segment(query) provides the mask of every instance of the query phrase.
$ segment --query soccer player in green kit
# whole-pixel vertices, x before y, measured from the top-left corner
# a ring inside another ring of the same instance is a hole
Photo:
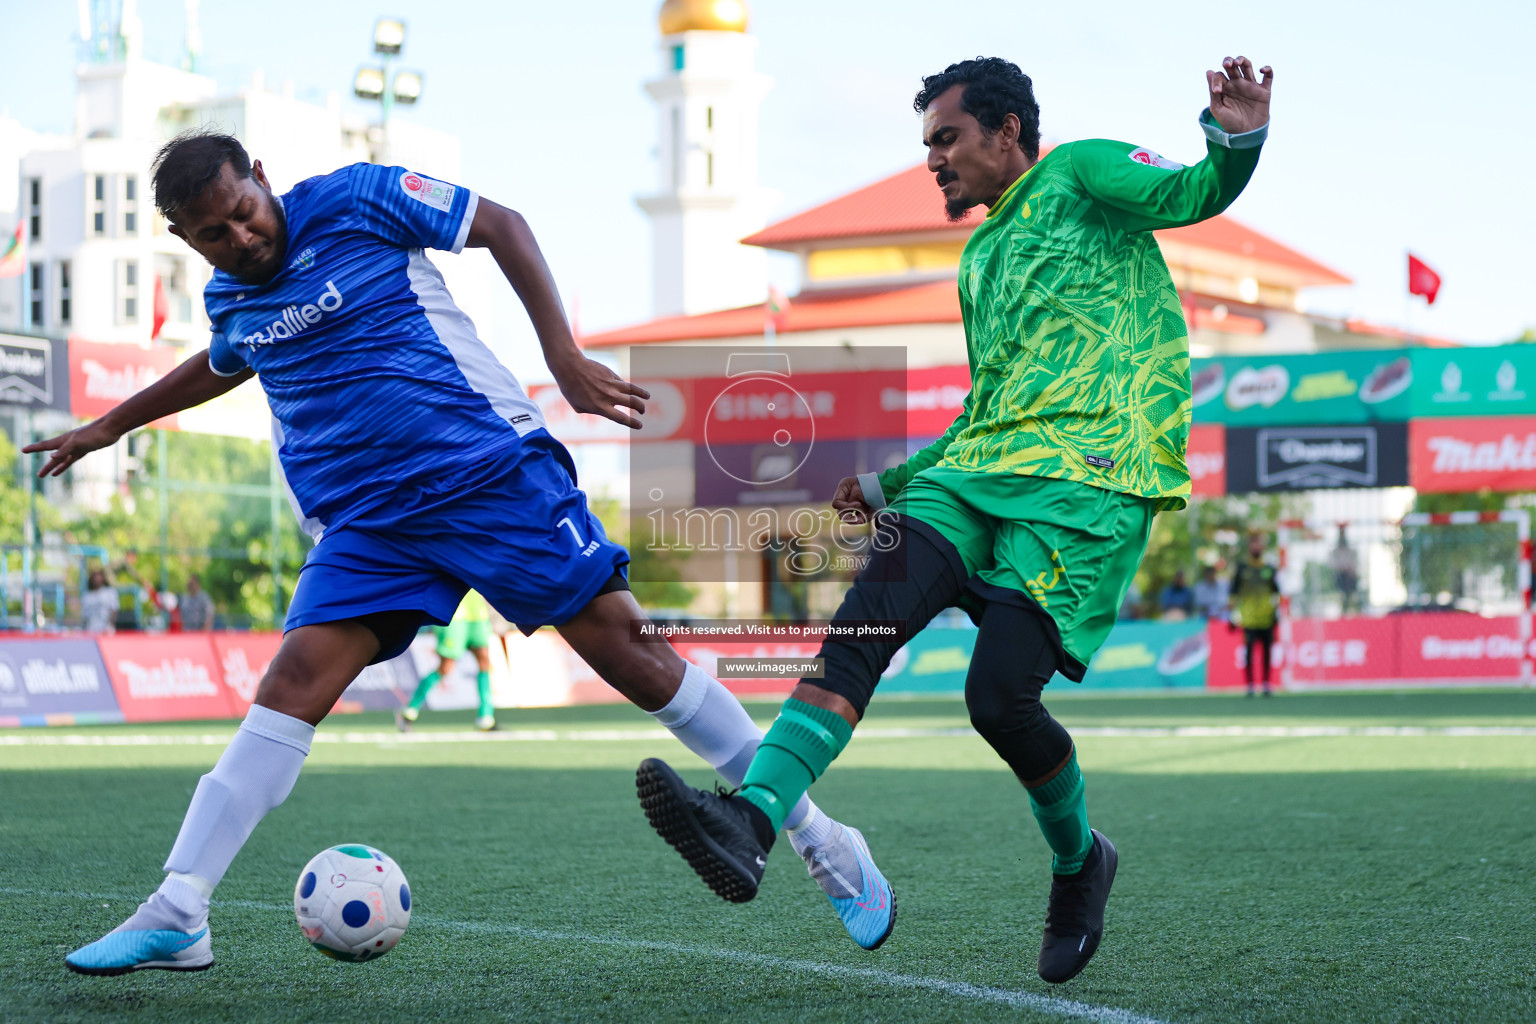
[[[1238,56],[1207,75],[1211,104],[1200,116],[1208,157],[1189,168],[1130,144],[1092,139],[1062,145],[1040,158],[1038,109],[1029,78],[1008,61],[977,58],[925,79],[914,105],[923,115],[923,139],[950,217],[960,221],[975,205],[989,208],[965,247],[957,275],[973,385],[960,415],[943,437],[899,467],[842,481],[832,506],[853,521],[871,516],[895,541],[877,545],[833,621],[904,621],[907,635],[889,643],[826,641],[824,679],[802,679],[772,725],[734,795],[692,790],[659,760],[643,761],[636,779],[650,821],[719,895],[738,902],[753,898],[783,814],[846,746],[881,674],[900,645],[948,605],[965,607],[980,626],[965,689],[971,721],[1020,779],[1055,859],[1038,973],[1046,982],[1064,982],[1081,972],[1098,947],[1119,854],[1107,838],[1089,827],[1083,778],[1071,737],[1040,703],[1041,690],[1056,672],[1078,682],[1110,628],[1146,546],[1154,514],[1184,508],[1191,486],[1184,458],[1191,415],[1187,331],[1179,299],[1152,232],[1206,219],[1226,210],[1252,176],[1267,132],[1272,72]]]
[[[395,713],[397,729],[408,732],[417,720],[430,692],[440,680],[451,673],[457,660],[468,651],[474,654],[477,662],[477,679],[478,705],[475,724],[480,731],[494,731],[498,728],[491,696],[489,649],[491,634],[489,605],[478,592],[471,590],[465,596],[448,625],[433,627],[438,643],[439,667],[420,681],[408,705]]]

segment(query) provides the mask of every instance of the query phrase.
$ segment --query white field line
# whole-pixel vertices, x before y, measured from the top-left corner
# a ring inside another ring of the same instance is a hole
[[[1066,1019],[1090,1021],[1102,1024],[1168,1024],[1160,1019],[1117,1008],[1095,1006],[1091,1004],[1033,993],[871,968],[860,968],[704,946],[532,928],[516,925],[442,919],[427,915],[413,915],[413,922],[425,927],[481,935],[496,935],[538,943],[590,945],[718,960],[792,974],[808,974],[859,982],[878,987],[928,992],[954,999],[1002,1005]],[[135,898],[116,895],[0,888],[0,895],[135,903]],[[293,912],[290,905],[241,900],[214,900],[214,906],[231,906],[286,914]]]
[[[1400,737],[1444,736],[1457,737],[1536,736],[1536,726],[1336,726],[1332,725],[1246,726],[1149,726],[1145,727],[1095,726],[1069,728],[1074,735],[1088,737],[1186,738],[1268,737],[1272,738],[1348,737],[1353,736]],[[389,731],[319,731],[314,737],[315,744],[372,744],[394,746],[521,742],[651,742],[669,737],[667,730],[656,728],[600,730],[509,730],[486,733],[477,731],[400,733]],[[106,734],[84,735],[46,731],[0,734],[0,747],[19,746],[118,747],[147,746],[226,746],[233,736],[234,732],[184,735],[168,734]],[[970,727],[936,728],[872,728],[859,729],[855,736],[873,739],[932,738],[977,735]]]

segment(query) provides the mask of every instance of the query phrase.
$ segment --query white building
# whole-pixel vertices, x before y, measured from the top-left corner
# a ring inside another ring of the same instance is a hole
[[[757,40],[746,34],[747,10],[742,0],[666,0],[659,14],[661,73],[644,86],[657,105],[658,173],[657,191],[636,201],[651,219],[653,236],[653,303],[655,316],[699,313],[764,301],[767,294],[767,256],[761,248],[740,245],[738,240],[762,228],[777,195],[758,186],[758,110],[772,82],[754,69]]]
[[[0,325],[34,333],[65,334],[91,340],[151,344],[156,284],[164,292],[166,320],[156,340],[178,346],[201,346],[208,334],[200,296],[212,270],[169,230],[154,210],[150,188],[150,166],[158,148],[181,129],[210,124],[239,137],[280,193],[307,177],[370,158],[369,126],[342,113],[339,95],[332,93],[325,106],[296,100],[291,82],[275,93],[266,89],[259,71],[247,87],[222,96],[211,78],[148,61],[141,54],[139,26],[131,15],[117,19],[110,45],[92,47],[93,61],[78,67],[75,123],[73,136],[40,136],[13,122],[0,122],[0,151],[20,157],[0,170],[0,190],[16,199],[12,216],[25,218],[29,266],[22,278],[0,281]],[[394,119],[390,126],[390,156],[451,181],[460,175],[460,146],[458,138]],[[484,293],[477,281],[466,281],[464,291]]]

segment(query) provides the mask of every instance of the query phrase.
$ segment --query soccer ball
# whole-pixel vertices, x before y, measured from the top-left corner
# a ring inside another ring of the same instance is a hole
[[[361,844],[343,844],[320,852],[301,871],[294,893],[294,909],[301,931],[314,948],[326,956],[346,962],[363,962],[381,957],[394,947],[410,923],[411,895],[407,881],[397,864],[383,852]]]

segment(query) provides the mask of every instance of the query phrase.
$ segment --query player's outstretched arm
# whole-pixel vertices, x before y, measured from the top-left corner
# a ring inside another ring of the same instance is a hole
[[[186,360],[159,381],[134,395],[100,418],[64,434],[27,445],[21,450],[26,453],[53,452],[51,457],[38,472],[39,477],[59,475],[87,453],[111,445],[127,432],[169,415],[197,406],[229,391],[254,375],[249,369],[229,377],[213,372],[205,352]]]
[[[637,430],[642,426],[638,418],[618,407],[623,407],[643,413],[649,394],[646,390],[621,378],[606,366],[581,354],[569,328],[555,282],[529,226],[520,214],[480,197],[465,245],[488,248],[530,315],[548,366],[568,403],[578,412],[600,415]]]
[[[1105,140],[1088,140],[1070,145],[1072,168],[1086,190],[1115,216],[1125,231],[1141,231],[1182,226],[1215,216],[1230,206],[1248,182],[1258,162],[1259,151],[1267,135],[1273,72],[1267,65],[1256,72],[1247,57],[1224,58],[1221,71],[1206,71],[1211,104],[1199,119],[1207,137],[1207,159],[1185,168],[1143,149]]]

